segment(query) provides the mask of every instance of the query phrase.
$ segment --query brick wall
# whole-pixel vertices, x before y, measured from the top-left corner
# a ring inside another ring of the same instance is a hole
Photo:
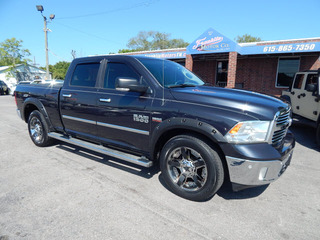
[[[236,81],[237,67],[237,56],[238,56],[237,52],[230,52],[229,55],[228,69],[228,73],[227,88],[235,88]]]
[[[238,59],[237,64],[236,83],[243,83],[243,89],[264,93],[272,95],[281,95],[282,90],[287,88],[276,88],[277,71],[278,63],[278,57],[257,58],[252,57],[245,59]],[[320,62],[318,56],[300,56],[300,71],[307,70],[315,70],[320,68]]]
[[[188,70],[193,71],[194,65],[192,55],[186,55],[186,57],[185,66]]]
[[[238,59],[236,78],[236,83],[243,84],[243,89],[258,92],[274,95],[280,95],[283,89],[275,88],[276,82],[276,78],[278,62],[278,58],[249,58],[247,59]]]
[[[216,72],[217,62],[214,60],[206,60],[204,61],[194,61],[193,64],[193,72],[206,82],[210,83],[214,85],[215,85]]]
[[[300,62],[300,71],[309,70],[318,70],[316,69],[320,68],[320,59],[319,61],[320,56],[302,56]]]

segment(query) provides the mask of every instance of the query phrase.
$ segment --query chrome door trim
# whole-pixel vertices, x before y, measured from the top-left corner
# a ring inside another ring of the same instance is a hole
[[[100,126],[107,127],[120,130],[136,133],[149,136],[149,131],[141,130],[127,127],[116,125],[115,125],[101,122],[97,122],[97,125]]]
[[[141,130],[127,127],[116,125],[100,122],[98,122],[91,120],[74,117],[66,115],[62,115],[63,118],[65,119],[77,121],[85,123],[92,124],[105,127],[121,130],[129,132],[131,132],[144,135],[149,136],[149,131]]]
[[[85,119],[74,117],[66,115],[62,115],[63,118],[76,121],[87,123],[96,125],[96,121]]]

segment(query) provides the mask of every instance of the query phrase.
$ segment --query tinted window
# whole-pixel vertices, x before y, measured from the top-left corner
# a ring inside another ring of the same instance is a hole
[[[301,89],[302,83],[304,78],[304,74],[297,74],[294,82],[294,86],[292,86],[296,89]]]
[[[155,59],[141,58],[137,58],[152,74],[162,86],[169,87],[182,84],[198,85],[202,85],[205,83],[194,74],[181,65],[171,61],[165,60]]]
[[[123,63],[114,63],[110,62],[112,63],[107,63],[107,67],[105,77],[104,84],[104,88],[110,88],[115,89],[115,82],[117,78],[125,77],[126,78],[133,78],[139,80],[140,78],[138,74],[131,68],[127,65]]]
[[[312,85],[316,85],[318,80],[318,75],[316,74],[308,74],[305,86],[305,90],[307,89],[307,85],[311,84]]]
[[[281,58],[279,59],[278,68],[277,82],[276,85],[278,87],[288,87],[292,84],[293,78],[295,73],[299,71],[300,59],[298,58]]]
[[[98,63],[89,63],[87,64],[81,64],[77,65],[72,77],[70,84],[71,85],[75,86],[79,86],[94,87],[95,86],[99,68],[100,64]]]

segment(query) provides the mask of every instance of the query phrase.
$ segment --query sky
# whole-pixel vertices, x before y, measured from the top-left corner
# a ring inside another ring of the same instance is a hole
[[[23,40],[23,48],[30,50],[31,54],[28,58],[40,66],[45,66],[45,57],[44,22],[40,12],[36,10],[36,5],[44,5],[43,15],[49,18],[50,14],[55,14],[55,18],[47,25],[51,31],[48,35],[49,63],[54,64],[60,61],[72,61],[71,50],[76,51],[76,57],[82,57],[99,54],[117,53],[119,49],[125,49],[130,38],[134,37],[141,31],[157,31],[171,34],[171,38],[181,38],[185,41],[191,43],[210,27],[233,40],[238,36],[249,34],[266,41],[320,37],[320,0],[241,0],[204,0],[200,1],[182,0],[139,0],[135,1],[123,0],[114,1],[106,0],[0,0],[0,42],[13,37],[19,40]]]

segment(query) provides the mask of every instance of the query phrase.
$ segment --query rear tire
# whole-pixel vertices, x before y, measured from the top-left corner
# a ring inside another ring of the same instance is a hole
[[[163,148],[160,155],[160,167],[165,181],[169,189],[178,196],[194,201],[204,201],[209,199],[218,191],[222,184],[224,179],[224,171],[222,162],[217,150],[210,146],[204,141],[193,136],[185,135],[181,135],[174,137],[167,142]]]
[[[41,114],[38,110],[34,110],[30,115],[28,121],[28,128],[29,134],[34,144],[40,147],[44,147],[50,145],[55,141],[49,137],[48,134],[48,126],[42,113]]]

